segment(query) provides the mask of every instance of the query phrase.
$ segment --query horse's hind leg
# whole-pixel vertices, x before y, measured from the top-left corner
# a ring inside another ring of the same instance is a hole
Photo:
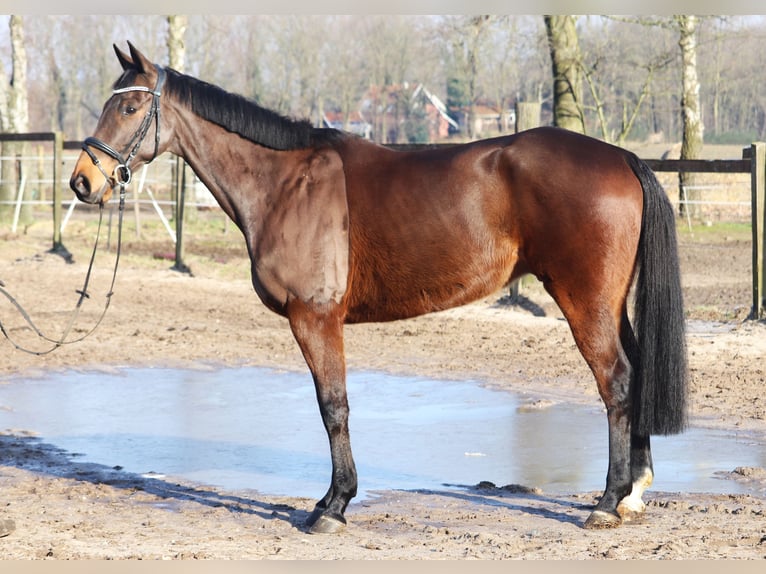
[[[345,362],[343,346],[343,316],[341,308],[333,303],[321,305],[294,300],[288,304],[288,317],[292,331],[313,376],[321,416],[329,438],[332,463],[332,475],[331,484],[325,496],[317,504],[308,521],[311,533],[333,533],[343,528],[346,523],[344,512],[349,502],[357,493],[357,475],[351,450],[348,424],[349,408],[347,400]]]
[[[558,303],[568,321],[578,348],[595,376],[599,393],[607,409],[609,462],[605,491],[595,509],[584,524],[585,528],[608,528],[620,525],[622,520],[617,508],[621,500],[631,493],[633,480],[631,469],[630,383],[632,375],[632,366],[621,340],[621,323],[627,319],[623,304],[614,309],[605,298],[593,296],[573,299],[571,291],[558,284],[546,284],[547,289]],[[587,292],[580,283],[581,292]]]
[[[631,521],[641,516],[645,512],[646,506],[642,498],[644,492],[652,483],[654,478],[650,448],[650,437],[632,434],[631,439],[631,465],[632,487],[630,494],[622,499],[618,505],[617,510],[623,521]]]
[[[642,498],[643,493],[652,484],[654,476],[650,445],[650,437],[631,433],[631,465],[632,487],[631,493],[620,501],[617,510],[624,521],[632,520],[644,513],[646,506]],[[621,334],[621,341],[630,361],[634,365],[638,364],[638,346],[627,316],[623,314]]]

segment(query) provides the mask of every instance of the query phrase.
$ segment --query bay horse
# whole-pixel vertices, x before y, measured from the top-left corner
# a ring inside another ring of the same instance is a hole
[[[86,139],[69,183],[79,200],[93,204],[107,203],[116,187],[129,183],[131,171],[166,151],[184,158],[243,234],[251,262],[252,284],[264,305],[286,318],[312,375],[321,415],[329,440],[332,465],[330,488],[313,510],[306,525],[311,533],[334,533],[346,525],[344,513],[358,486],[349,435],[343,324],[398,320],[462,305],[494,293],[524,273],[536,276],[563,312],[580,353],[591,370],[607,412],[609,456],[605,490],[583,527],[610,528],[646,510],[641,495],[653,480],[650,435],[681,433],[686,425],[686,341],[674,212],[664,191],[648,166],[631,152],[583,135],[550,127],[438,149],[396,151],[337,130],[315,128],[306,121],[289,119],[209,83],[155,64],[129,43],[129,54],[113,46],[123,71],[103,109],[93,136]],[[628,316],[628,299],[635,282],[634,329]]]

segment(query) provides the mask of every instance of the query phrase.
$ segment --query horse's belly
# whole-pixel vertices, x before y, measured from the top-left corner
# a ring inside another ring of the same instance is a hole
[[[502,257],[493,257],[491,263],[482,263],[476,258],[469,264],[457,267],[453,266],[437,271],[429,270],[421,273],[399,274],[392,272],[386,275],[374,273],[364,277],[357,276],[351,281],[347,298],[347,322],[378,322],[400,320],[464,305],[496,292],[510,281],[514,274],[516,256],[509,254]]]

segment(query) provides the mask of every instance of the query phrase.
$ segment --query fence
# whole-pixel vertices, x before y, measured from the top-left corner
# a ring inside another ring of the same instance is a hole
[[[651,169],[656,172],[725,173],[750,173],[751,201],[750,205],[752,232],[752,305],[751,318],[760,319],[764,317],[766,286],[764,282],[764,266],[766,259],[764,252],[764,236],[766,232],[766,220],[764,220],[764,202],[766,198],[766,143],[758,142],[743,150],[743,158],[739,160],[659,160],[649,159],[645,160]]]
[[[61,184],[62,176],[61,169],[64,165],[60,162],[63,155],[63,135],[59,132],[49,132],[45,133],[11,134],[0,134],[0,142],[20,142],[18,143],[48,141],[53,143],[52,170],[52,200],[54,225],[53,230],[53,251],[61,251],[63,247],[61,236]],[[26,183],[26,176],[22,173],[19,178],[19,190],[14,219],[14,229],[18,220],[18,216],[22,202],[24,190]]]
[[[51,251],[70,260],[71,256],[62,241],[62,236],[75,210],[89,211],[95,208],[77,201],[68,186],[68,178],[81,151],[81,141],[64,141],[61,133],[0,134],[0,146],[5,142],[15,142],[21,144],[36,144],[47,149],[15,149],[0,158],[0,174],[16,172],[11,178],[0,177],[0,184],[8,185],[8,179],[12,180],[14,187],[12,199],[0,200],[0,205],[13,206],[12,232],[16,232],[22,206],[52,206],[53,226],[53,245]],[[175,265],[179,270],[188,270],[183,263],[183,212],[186,201],[186,189],[193,186],[195,195],[187,205],[205,207],[217,205],[207,190],[186,178],[187,170],[184,161],[168,154],[159,158],[135,174],[134,183],[130,186],[128,203],[133,205],[137,234],[140,235],[140,208],[148,208],[154,210],[176,246]],[[162,210],[169,205],[176,219],[174,226]]]
[[[670,173],[749,174],[750,184],[750,221],[752,225],[752,308],[751,317],[758,319],[764,317],[766,286],[764,282],[764,269],[766,258],[764,251],[766,186],[766,143],[758,142],[744,149],[742,159],[724,160],[691,160],[649,159],[645,160],[652,170],[659,173]],[[197,206],[210,207],[215,205],[208,195],[204,194],[193,202],[186,202],[186,191],[188,187],[185,164],[178,158],[168,159],[164,156],[154,161],[155,175],[154,184],[164,180],[164,184],[170,191],[170,201],[160,201],[151,191],[152,186],[147,185],[147,171],[143,171],[133,185],[137,187],[134,197],[134,207],[138,218],[139,195],[144,191],[149,196],[148,203],[152,205],[168,231],[176,246],[175,269],[186,270],[183,260],[183,215],[185,206]],[[52,142],[52,177],[51,181],[53,217],[53,244],[52,251],[66,253],[62,240],[62,234],[68,218],[76,204],[72,194],[68,194],[70,206],[65,217],[63,213],[62,177],[67,178],[72,169],[65,169],[64,150],[75,150],[74,158],[79,154],[80,142],[65,142],[61,133],[34,133],[30,134],[0,134],[0,142]],[[162,203],[171,203],[176,214],[174,230],[160,208]],[[414,144],[410,145],[390,145],[393,149],[406,150],[438,147],[445,144]],[[21,176],[16,204],[16,213],[23,199],[25,178]],[[691,203],[685,196],[679,201]],[[45,198],[38,203],[49,203]]]

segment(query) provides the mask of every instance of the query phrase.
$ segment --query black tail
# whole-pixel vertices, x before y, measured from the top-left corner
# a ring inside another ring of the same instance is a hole
[[[683,431],[687,422],[687,374],[685,325],[674,211],[661,185],[647,164],[630,153],[626,159],[642,185],[644,202],[642,225],[638,251],[638,276],[636,286],[635,315],[635,331],[639,349],[639,365],[634,365],[635,373],[631,394],[633,407],[633,432],[642,436],[675,434]]]

